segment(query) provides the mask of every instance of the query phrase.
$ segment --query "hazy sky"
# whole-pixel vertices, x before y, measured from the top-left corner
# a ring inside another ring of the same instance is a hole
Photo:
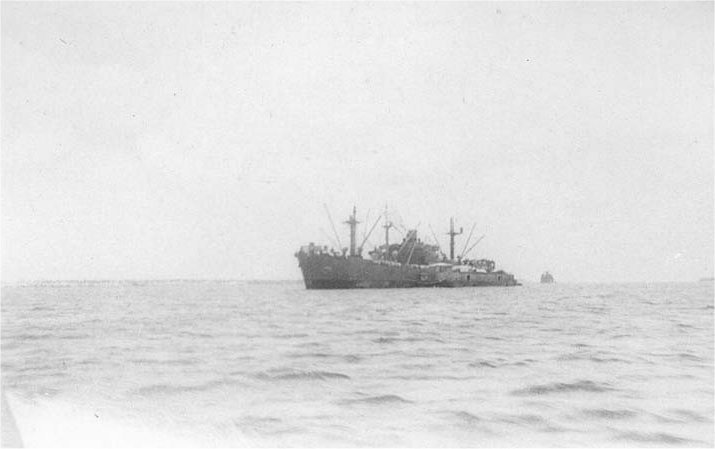
[[[2,280],[65,279],[180,278],[299,279],[295,250],[306,242],[329,243],[320,228],[332,234],[322,203],[327,203],[336,221],[344,221],[355,203],[361,219],[370,209],[370,221],[387,203],[407,227],[417,226],[427,240],[430,223],[445,246],[449,215],[467,230],[476,222],[475,235],[487,234],[472,256],[490,258],[522,280],[535,280],[547,268],[561,281],[693,280],[713,272],[713,3],[306,3],[2,3]],[[347,226],[339,224],[343,245],[347,240]],[[379,229],[370,240],[380,242]]]

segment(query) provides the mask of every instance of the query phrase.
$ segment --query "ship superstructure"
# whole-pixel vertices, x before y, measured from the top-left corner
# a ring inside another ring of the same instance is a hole
[[[426,243],[419,238],[415,229],[407,230],[400,243],[390,243],[390,229],[397,227],[387,217],[387,213],[376,221],[361,243],[357,244],[357,212],[354,206],[351,216],[344,223],[350,227],[350,246],[337,250],[312,243],[303,247],[296,253],[307,289],[368,288],[445,287],[480,286],[508,286],[519,285],[514,276],[501,270],[495,271],[495,262],[487,259],[472,260],[465,257],[480,242],[481,238],[468,248],[472,231],[460,256],[455,256],[455,237],[463,232],[462,228],[457,232],[454,227],[454,220],[450,218],[450,252],[448,257],[441,251],[435,236],[435,244]],[[385,239],[383,244],[374,248],[363,258],[363,248],[365,243],[381,218],[384,218]]]

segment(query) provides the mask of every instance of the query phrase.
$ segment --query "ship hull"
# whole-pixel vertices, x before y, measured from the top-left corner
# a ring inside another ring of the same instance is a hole
[[[402,264],[390,262],[366,260],[360,257],[338,256],[327,254],[309,254],[297,253],[306,289],[347,289],[372,288],[464,287],[510,286],[519,285],[512,275],[502,271],[489,273],[472,271],[468,272],[454,271],[451,266],[435,266]]]
[[[501,286],[514,286],[521,285],[516,280],[513,275],[500,271],[501,272],[487,273],[460,273],[456,276],[446,279],[440,283],[439,287],[478,287]]]

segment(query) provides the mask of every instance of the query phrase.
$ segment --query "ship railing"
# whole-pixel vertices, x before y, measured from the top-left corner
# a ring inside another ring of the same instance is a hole
[[[326,246],[321,247],[317,246],[305,245],[300,247],[299,252],[300,253],[308,255],[324,255],[341,258],[345,258],[345,256],[342,252],[338,251],[333,248],[329,248]]]
[[[401,265],[399,262],[383,260],[377,260],[373,262],[375,262],[381,265],[395,266],[399,266]]]
[[[478,272],[479,270],[475,267],[471,265],[457,265],[452,268],[452,271],[457,271],[462,273],[473,272]]]

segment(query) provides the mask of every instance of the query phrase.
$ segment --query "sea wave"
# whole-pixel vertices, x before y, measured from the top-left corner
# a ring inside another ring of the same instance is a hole
[[[138,358],[128,360],[132,363],[142,365],[148,365],[171,366],[185,366],[196,365],[202,362],[197,358],[168,359]]]
[[[198,384],[180,384],[168,383],[152,384],[131,390],[132,394],[141,396],[156,395],[167,395],[191,392],[199,392],[206,391],[226,386],[241,384],[239,381],[232,379],[223,379],[221,380],[213,380]]]
[[[512,394],[518,396],[541,395],[558,393],[581,392],[603,393],[616,390],[608,384],[595,382],[590,380],[579,380],[571,383],[558,382],[549,384],[535,385],[513,391]]]
[[[598,355],[590,353],[582,353],[570,353],[561,355],[555,358],[556,360],[563,361],[589,361],[599,363],[614,363],[633,364],[630,361],[617,357],[601,355]]]
[[[673,445],[695,444],[700,445],[707,445],[703,442],[681,437],[671,434],[663,432],[648,432],[626,431],[624,432],[620,432],[612,438],[615,440],[623,440],[640,443],[651,443]]]
[[[483,361],[477,361],[468,363],[468,366],[473,367],[481,367],[496,368],[500,365],[495,362],[487,361],[481,360]]]
[[[2,390],[21,400],[17,408],[28,446],[87,446],[309,447],[420,446],[431,447],[610,446],[713,446],[713,344],[712,285],[558,285],[497,289],[309,291],[301,283],[162,283],[91,284],[64,288],[44,284],[31,289],[3,288],[2,315]],[[603,320],[604,306],[620,312]]]
[[[347,380],[351,377],[341,373],[325,371],[302,371],[294,370],[296,371],[282,372],[260,372],[252,376],[258,379],[270,381],[302,380],[322,380],[320,381],[335,379],[343,379]]]
[[[478,423],[483,421],[483,419],[472,413],[462,410],[454,411],[449,412],[450,414],[458,419],[464,423],[469,424],[473,424]]]
[[[398,404],[408,404],[413,402],[402,397],[398,395],[392,394],[384,394],[386,395],[371,396],[363,398],[346,400],[341,402],[348,404],[366,404],[375,405]]]
[[[598,408],[594,409],[586,409],[582,410],[582,415],[592,418],[606,419],[611,420],[617,420],[628,419],[636,417],[639,413],[632,410],[622,409],[613,409]]]

